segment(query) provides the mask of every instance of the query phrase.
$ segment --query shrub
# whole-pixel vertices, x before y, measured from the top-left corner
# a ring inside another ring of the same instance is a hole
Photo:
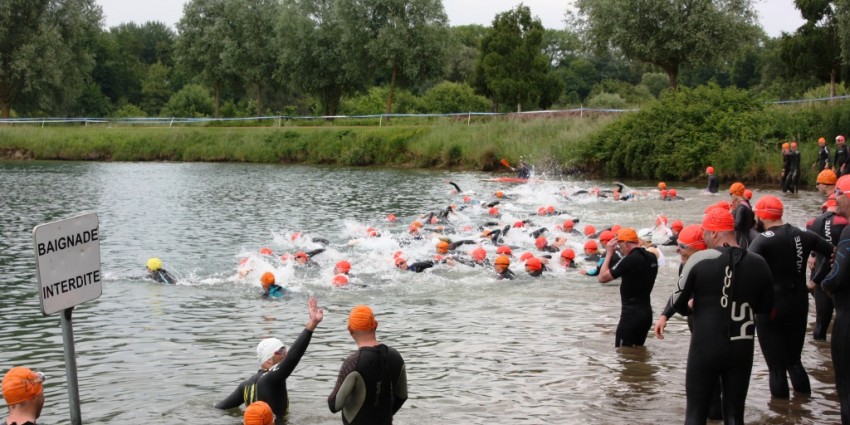
[[[491,102],[485,97],[475,94],[474,90],[469,85],[449,82],[443,82],[438,84],[426,92],[422,98],[424,110],[430,113],[448,113],[471,112],[478,112],[489,111],[492,107]]]
[[[604,92],[599,94],[598,94],[589,99],[588,106],[592,108],[607,109],[621,109],[626,107],[626,101],[618,94]]]
[[[214,100],[206,88],[195,84],[190,84],[171,96],[166,107],[163,110],[162,115],[166,116],[185,117],[207,117],[212,115],[214,110]]]

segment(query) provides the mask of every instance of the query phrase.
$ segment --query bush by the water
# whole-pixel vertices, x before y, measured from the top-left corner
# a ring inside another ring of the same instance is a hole
[[[708,85],[692,89],[686,88],[664,93],[659,101],[644,104],[639,112],[628,114],[593,136],[582,148],[583,168],[602,171],[606,176],[619,177],[683,180],[702,178],[706,166],[712,165],[724,179],[743,179],[750,182],[777,181],[782,165],[779,147],[784,141],[798,141],[803,158],[803,179],[813,179],[816,174],[811,167],[817,156],[817,139],[822,136],[831,141],[837,134],[850,129],[850,102],[831,104],[824,103],[792,106],[769,105],[744,90]]]

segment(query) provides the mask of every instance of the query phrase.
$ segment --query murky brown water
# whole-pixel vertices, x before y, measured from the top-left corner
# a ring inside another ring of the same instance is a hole
[[[505,189],[512,198],[503,207],[506,222],[527,218],[542,205],[554,205],[598,227],[614,223],[651,228],[658,213],[690,223],[699,220],[705,206],[722,198],[700,195],[695,188],[679,188],[687,202],[671,203],[649,200],[624,203],[591,200],[568,201],[556,194],[565,188],[587,188],[599,182],[566,181],[514,187],[481,181],[484,174],[217,164],[86,163],[0,163],[0,266],[4,296],[0,300],[0,368],[26,364],[48,373],[47,402],[41,424],[69,424],[59,317],[42,317],[38,306],[31,235],[32,226],[89,210],[100,213],[105,293],[100,299],[76,308],[75,325],[84,423],[180,423],[239,424],[242,418],[211,407],[256,369],[254,348],[261,337],[276,336],[290,344],[306,322],[306,296],[314,293],[327,313],[307,353],[288,382],[293,424],[337,424],[341,419],[327,410],[327,400],[342,360],[354,347],[345,329],[348,310],[357,303],[372,304],[380,321],[379,338],[398,349],[406,359],[411,398],[395,418],[399,424],[487,423],[628,424],[681,423],[685,414],[684,372],[690,335],[681,317],[671,320],[665,341],[649,339],[646,348],[614,350],[613,343],[619,312],[618,286],[597,284],[595,279],[557,270],[536,281],[525,276],[514,282],[497,282],[488,270],[438,268],[418,275],[394,271],[390,254],[402,248],[411,260],[431,257],[433,239],[400,246],[395,238],[416,215],[461,202],[444,180],[451,179],[488,202],[495,190]],[[813,395],[785,401],[770,401],[765,364],[758,347],[747,406],[748,423],[824,424],[840,422],[828,343],[815,343],[807,336],[803,361],[812,378]],[[282,278],[294,293],[277,302],[260,301],[257,281],[235,277],[238,259],[268,245],[278,253],[317,247],[308,240],[315,235],[332,241],[328,251],[315,257],[321,270],[302,270],[275,261],[262,265]],[[678,260],[672,248],[663,248],[669,263],[660,272],[652,299],[657,317],[675,282]],[[329,285],[333,263],[342,258],[352,260],[356,281],[370,286],[359,290],[338,290]],[[142,280],[145,259],[158,255],[181,281],[174,287]],[[786,218],[799,226],[818,209],[815,193],[807,193],[787,199]],[[482,221],[483,209],[473,205],[454,220],[472,226]],[[367,225],[381,230],[382,238],[362,239]],[[530,244],[530,238],[514,232],[508,239],[513,244]],[[554,229],[555,219],[534,218],[537,225]],[[383,219],[391,211],[403,224],[391,225]],[[308,239],[290,240],[294,231],[304,232]],[[453,238],[475,237],[473,232]],[[580,237],[570,241],[579,248]]]

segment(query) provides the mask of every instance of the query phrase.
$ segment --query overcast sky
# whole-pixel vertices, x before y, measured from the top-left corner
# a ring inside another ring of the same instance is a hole
[[[565,11],[572,1],[566,0],[444,0],[443,3],[451,25],[479,24],[489,26],[496,14],[509,10],[521,2],[530,8],[533,14],[541,19],[546,28],[561,29],[565,28],[564,19]],[[106,26],[111,27],[126,22],[143,23],[149,21],[159,21],[173,27],[181,19],[184,0],[96,0],[103,8]],[[763,26],[768,35],[776,37],[783,31],[792,32],[801,25],[802,19],[792,0],[754,0]]]

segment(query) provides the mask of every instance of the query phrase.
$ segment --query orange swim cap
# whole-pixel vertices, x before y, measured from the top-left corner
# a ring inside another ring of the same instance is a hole
[[[504,196],[504,192],[502,191],[498,191],[494,193],[497,198],[503,198]]]
[[[834,185],[837,181],[837,176],[835,172],[831,169],[824,169],[818,174],[816,182],[820,184],[830,185]]]
[[[245,410],[243,420],[244,425],[270,425],[274,424],[274,416],[270,407],[266,402],[260,401],[255,401],[248,406]]]
[[[679,220],[675,220],[677,221],[673,221],[670,225],[670,228],[678,232],[682,231],[684,226],[683,222]]]
[[[526,260],[525,265],[526,269],[532,271],[538,271],[542,270],[543,266],[541,261],[537,258],[532,256]]]
[[[594,251],[598,250],[598,245],[596,241],[592,240],[589,240],[585,242],[584,247],[585,250],[590,250]]]
[[[734,231],[734,218],[728,209],[715,207],[710,209],[703,218],[702,227],[705,231]]]
[[[658,183],[658,188],[659,190],[663,190],[667,189],[667,187],[666,183],[662,181]]]
[[[336,265],[335,268],[339,269],[341,272],[346,274],[350,272],[351,266],[350,262],[349,262],[345,260],[341,260],[343,261],[339,261]]]
[[[709,174],[714,174],[715,170],[713,166],[708,166],[706,169],[706,173]]]
[[[790,144],[786,142],[787,143],[783,143],[781,146],[782,149],[786,150],[790,148]]]
[[[575,224],[573,220],[565,220],[562,225],[563,230],[565,231],[569,231],[573,230]]]
[[[680,233],[678,239],[678,243],[698,250],[703,250],[708,248],[703,238],[703,228],[697,224],[686,226]]]
[[[818,144],[821,146],[825,145],[826,143],[826,141],[824,137],[820,137],[818,140]]]
[[[500,265],[509,266],[510,264],[510,260],[508,256],[504,255],[501,255],[496,258],[495,263],[496,265]]]
[[[592,225],[586,225],[584,228],[584,233],[587,237],[596,233],[596,230],[594,226]]]
[[[338,274],[333,277],[332,282],[333,286],[339,287],[347,285],[349,281],[348,277],[344,274]]]
[[[21,403],[27,401],[36,397],[43,392],[43,387],[44,375],[35,372],[25,367],[14,367],[7,372],[2,381],[2,393],[6,402],[9,406]]]
[[[349,319],[348,326],[351,331],[369,331],[377,329],[377,321],[375,320],[373,312],[370,307],[363,305],[358,305],[352,309],[349,315]]]
[[[538,215],[543,216],[547,214],[546,208],[542,206],[538,208],[537,213]]]
[[[671,189],[668,191],[668,195],[671,197],[676,197],[677,195],[677,190],[675,189]]]
[[[262,286],[264,289],[268,289],[271,285],[275,284],[275,277],[273,273],[271,272],[265,272],[261,277],[261,282]]]
[[[449,247],[449,243],[445,241],[441,240],[436,244],[436,249],[438,253],[444,253],[448,252]]]
[[[740,182],[734,182],[730,187],[729,191],[730,195],[732,195],[742,197],[744,196],[744,192],[746,188],[744,184]]]
[[[521,221],[516,221],[513,225],[514,228],[522,228],[524,227],[524,223]]]
[[[501,245],[497,247],[496,253],[500,255],[508,255],[508,256],[512,255],[512,250],[509,246],[505,245]]]
[[[784,206],[780,199],[770,194],[759,199],[756,203],[753,210],[756,215],[764,220],[769,220],[774,221],[781,220],[783,214]]]
[[[538,249],[542,249],[546,247],[548,244],[548,242],[546,238],[542,236],[541,236],[537,238],[536,237],[535,244]]]
[[[481,247],[479,247],[471,251],[471,257],[476,261],[480,262],[485,260],[486,258],[486,254],[487,254],[485,249]]]
[[[605,230],[600,233],[599,237],[599,241],[604,244],[605,244],[615,238],[615,233],[609,230]]]
[[[570,248],[566,248],[560,253],[561,257],[565,259],[570,260],[574,259],[576,256],[576,254],[574,250]]]
[[[264,255],[272,255],[272,251],[271,249],[267,247],[264,247],[259,250],[259,254]]]
[[[639,243],[639,239],[636,231],[632,228],[621,228],[618,232],[617,239],[622,242]]]

